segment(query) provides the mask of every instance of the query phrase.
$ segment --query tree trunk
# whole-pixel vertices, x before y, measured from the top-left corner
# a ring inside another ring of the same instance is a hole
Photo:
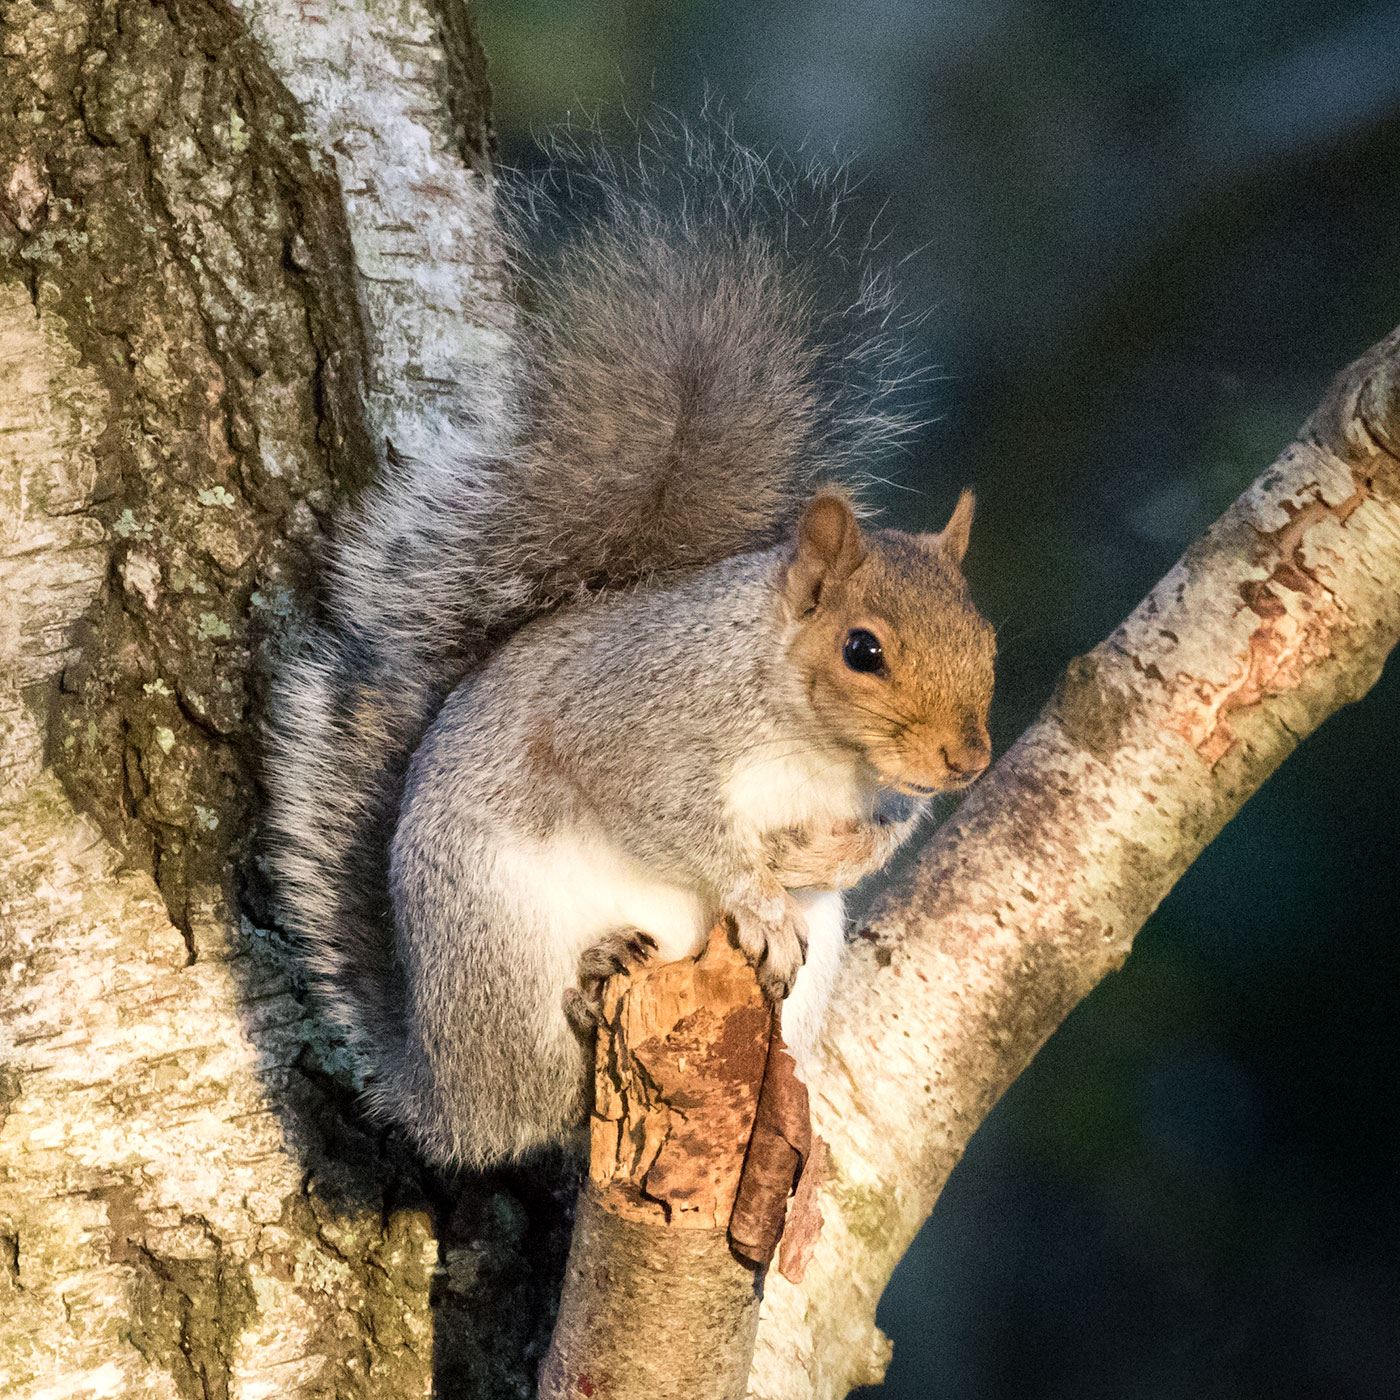
[[[456,378],[492,361],[504,312],[483,178],[491,146],[479,52],[463,12],[337,3],[249,4],[241,14],[206,0],[15,0],[0,18],[0,782],[0,1393],[225,1397],[427,1394],[436,1365],[457,1395],[529,1394],[555,1281],[537,1259],[562,1261],[562,1208],[541,1180],[440,1183],[355,1118],[338,1048],[309,1019],[275,931],[255,850],[256,726],[268,646],[299,602],[334,500],[372,474],[382,447]]]

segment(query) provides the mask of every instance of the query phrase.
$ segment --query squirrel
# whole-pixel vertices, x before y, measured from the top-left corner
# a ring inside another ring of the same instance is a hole
[[[884,279],[864,269],[836,314],[820,310],[823,281],[849,274],[835,236],[843,193],[824,171],[776,169],[727,136],[691,132],[626,164],[573,150],[567,195],[594,210],[584,228],[532,253],[549,218],[537,186],[502,221],[526,293],[500,380],[405,444],[341,523],[322,618],[307,627],[273,688],[267,766],[272,854],[286,924],[302,939],[313,990],[359,1059],[370,1113],[400,1126],[435,1163],[480,1168],[571,1138],[587,1115],[592,1035],[603,980],[646,961],[694,955],[717,919],[727,915],[798,1056],[810,1054],[844,946],[842,891],[882,866],[918,825],[934,793],[966,786],[986,767],[995,641],[960,572],[974,509],[966,490],[941,533],[914,534],[864,525],[840,481],[906,425],[894,401],[893,295]],[[823,217],[794,217],[803,199]]]

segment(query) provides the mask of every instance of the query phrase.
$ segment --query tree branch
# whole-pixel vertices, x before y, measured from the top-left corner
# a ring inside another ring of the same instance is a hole
[[[1071,663],[1052,702],[936,836],[910,873],[878,900],[838,982],[813,1091],[815,1122],[831,1151],[821,1204],[826,1224],[802,1285],[771,1279],[765,1299],[749,1393],[760,1400],[832,1400],[882,1377],[889,1348],[873,1322],[880,1294],[979,1123],[1072,1007],[1126,957],[1137,930],[1193,860],[1294,747],[1333,711],[1367,692],[1400,634],[1400,338],[1397,331],[1341,374],[1297,438],[1098,648]]]
[[[819,1205],[825,1224],[802,1282],[768,1279],[748,1393],[762,1400],[831,1400],[882,1378],[889,1348],[873,1321],[879,1296],[977,1126],[1071,1008],[1126,957],[1137,930],[1192,861],[1298,742],[1334,710],[1370,689],[1400,632],[1400,331],[1344,372],[1298,437],[1102,645],[1069,665],[1054,700],[937,835],[911,872],[877,902],[839,980],[812,1089],[818,1130],[830,1147]],[[569,1279],[591,1279],[589,1305],[567,1288],[559,1324],[574,1352],[614,1362],[589,1380],[600,1400],[654,1393],[658,1366],[688,1394],[705,1374],[691,1348],[648,1347],[662,1335],[666,1301],[681,1299],[691,1320],[720,1309],[734,1266],[715,1248],[678,1255],[670,1220],[641,1243],[654,1267],[636,1269],[639,1240],[600,1228],[607,1204],[589,1193],[580,1212]],[[748,1360],[749,1328],[706,1329],[709,1375],[731,1376]],[[568,1394],[555,1373],[541,1394]]]

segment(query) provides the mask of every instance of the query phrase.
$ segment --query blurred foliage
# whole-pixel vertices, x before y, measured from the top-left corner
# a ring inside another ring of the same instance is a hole
[[[533,138],[572,111],[610,120],[658,105],[686,114],[713,94],[734,111],[740,136],[761,148],[839,150],[857,161],[862,217],[879,216],[914,306],[933,308],[917,350],[940,368],[929,430],[891,472],[890,510],[912,525],[938,524],[965,480],[978,486],[980,515],[969,566],[977,596],[1002,633],[996,736],[1003,745],[1035,714],[1068,657],[1095,644],[1293,434],[1335,371],[1400,321],[1400,4],[1174,0],[1112,6],[1060,0],[823,0],[810,4],[483,0],[476,6],[490,59],[503,160],[528,167],[540,160]],[[1400,1394],[1400,1140],[1392,1107],[1400,1054],[1400,686],[1392,668],[1374,692],[1311,739],[1202,858],[1145,929],[1127,966],[1073,1014],[980,1132],[881,1307],[896,1344],[888,1400],[1188,1397],[1354,1400]]]

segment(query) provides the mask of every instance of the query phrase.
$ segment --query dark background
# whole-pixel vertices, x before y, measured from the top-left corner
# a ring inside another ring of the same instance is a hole
[[[933,308],[920,347],[944,376],[931,392],[937,420],[894,469],[906,489],[891,498],[903,524],[937,527],[966,481],[980,493],[969,576],[1002,641],[993,735],[1003,748],[1035,714],[1067,658],[1097,643],[1294,433],[1333,373],[1400,322],[1400,5],[1256,0],[1233,4],[826,0],[812,4],[482,0],[476,7],[491,66],[503,160],[533,164],[532,136],[569,112],[698,111],[707,89],[734,110],[740,136],[759,147],[841,149],[865,177],[859,198],[882,213],[892,255],[919,248],[902,276],[912,304]],[[896,1342],[887,1400],[1211,1397],[1340,1400],[1400,1396],[1400,1179],[1394,1093],[1400,1065],[1400,958],[1392,926],[1400,884],[1400,685],[1393,664],[1374,692],[1312,737],[1199,861],[1145,928],[1127,965],[1075,1012],[982,1128],[884,1299],[878,1319]]]

